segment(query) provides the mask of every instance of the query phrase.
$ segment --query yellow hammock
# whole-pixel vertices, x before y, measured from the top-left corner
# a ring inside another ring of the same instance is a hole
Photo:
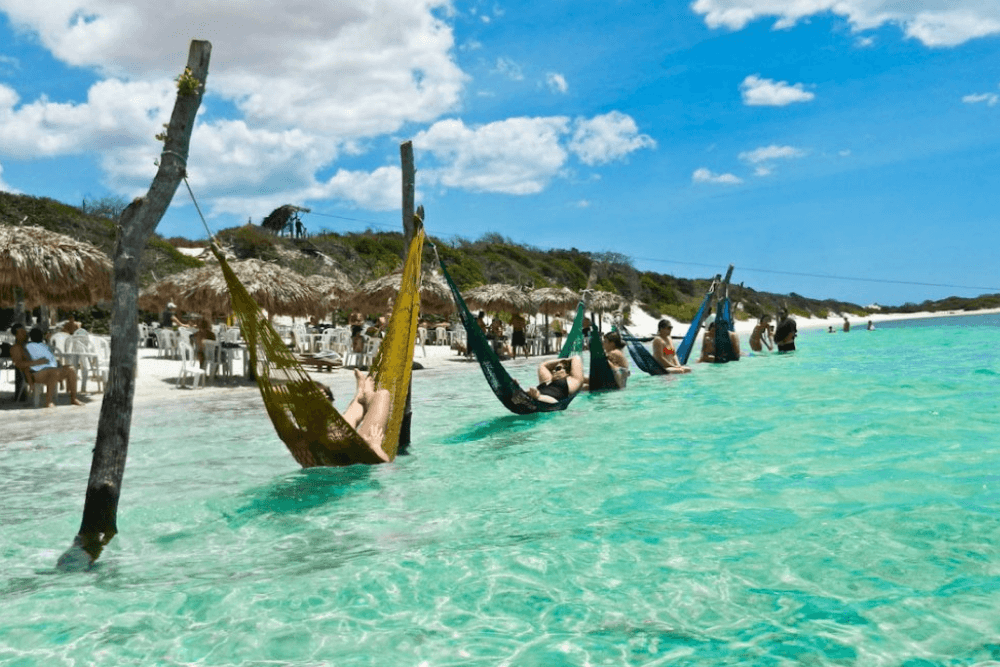
[[[219,261],[229,289],[232,309],[238,319],[265,406],[277,433],[298,463],[304,467],[325,466],[344,466],[356,463],[382,463],[362,438],[345,420],[297,361],[213,244],[212,249]],[[417,231],[409,247],[400,287],[384,337],[369,371],[377,390],[388,390],[391,400],[390,416],[385,431],[382,447],[391,460],[395,459],[410,380],[419,312],[419,288],[424,230],[417,220]]]

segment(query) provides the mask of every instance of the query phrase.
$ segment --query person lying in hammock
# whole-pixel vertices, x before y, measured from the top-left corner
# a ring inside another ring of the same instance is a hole
[[[556,403],[577,393],[583,385],[585,380],[582,360],[579,356],[575,355],[567,359],[555,359],[539,364],[538,371],[539,386],[527,389],[528,395],[541,402],[548,403]]]
[[[383,463],[391,460],[382,445],[391,410],[391,396],[389,391],[385,389],[377,390],[371,376],[354,369],[357,386],[356,394],[342,415],[344,419],[361,437],[367,446],[363,451],[346,453],[353,462],[364,463]],[[330,438],[334,441],[341,441],[342,434],[336,426],[331,425]],[[332,403],[334,399],[331,389],[321,383],[316,383],[323,391]],[[380,460],[372,461],[372,454]]]

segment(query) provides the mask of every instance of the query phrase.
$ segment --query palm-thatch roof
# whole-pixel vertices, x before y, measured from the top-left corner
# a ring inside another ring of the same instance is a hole
[[[255,259],[229,261],[230,267],[258,305],[272,315],[308,316],[323,308],[322,297],[305,276],[275,264]],[[181,310],[221,314],[231,311],[229,292],[220,265],[213,263],[206,266],[181,272],[167,277],[142,291],[140,295],[140,306],[149,309],[161,309],[168,301],[173,301]]]
[[[580,300],[580,295],[566,287],[557,287],[553,288],[540,288],[532,291],[530,295],[536,306],[538,312],[547,315],[555,315],[560,314],[570,309],[575,308]]]
[[[588,309],[599,312],[606,312],[616,310],[627,303],[627,299],[615,293],[597,290],[587,292],[586,304]]]
[[[472,288],[463,294],[463,298],[470,309],[478,309],[493,312],[502,311],[524,313],[534,313],[536,309],[535,304],[529,295],[523,288],[506,284],[496,283]]]
[[[401,273],[395,272],[371,281],[358,288],[350,302],[351,306],[367,312],[381,312],[385,310],[389,299],[394,299],[399,292],[401,280]],[[450,290],[441,277],[431,273],[424,273],[421,278],[420,293],[420,311],[425,314],[447,315],[455,310]]]
[[[91,244],[35,226],[18,226],[0,225],[0,302],[11,303],[16,299],[16,290],[21,289],[26,304],[73,306],[89,305],[111,297],[111,280],[112,262],[104,252]]]

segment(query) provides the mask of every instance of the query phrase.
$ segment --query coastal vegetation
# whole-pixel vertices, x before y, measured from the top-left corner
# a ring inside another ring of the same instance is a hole
[[[682,321],[691,321],[712,277],[691,279],[636,269],[630,258],[622,254],[585,252],[575,248],[546,250],[516,243],[500,234],[490,233],[476,239],[430,237],[455,282],[463,290],[488,283],[507,283],[531,288],[565,286],[578,291],[589,285],[639,301],[652,316],[668,315]],[[304,274],[330,274],[335,267],[357,283],[379,277],[399,267],[404,242],[402,233],[370,230],[342,233],[323,231],[303,239],[280,235],[256,223],[220,230],[216,236],[238,259],[254,258],[272,262]],[[85,201],[78,207],[44,198],[0,192],[0,224],[32,224],[90,242],[111,255],[115,243],[116,217],[127,203],[117,197]],[[730,288],[738,319],[756,318],[786,304],[792,314],[802,317],[825,317],[835,312],[861,316],[874,312],[859,304],[829,299],[814,299],[792,292],[785,294],[763,292],[741,283]],[[144,286],[161,278],[203,264],[200,260],[181,253],[178,248],[207,247],[207,241],[176,237],[167,239],[154,234],[142,254],[139,283]],[[957,297],[892,306],[880,306],[878,312],[900,313],[1000,308],[1000,293],[969,298]],[[424,264],[431,267],[437,263],[429,253]]]

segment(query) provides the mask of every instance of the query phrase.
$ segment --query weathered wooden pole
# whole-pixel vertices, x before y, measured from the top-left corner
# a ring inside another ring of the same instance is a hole
[[[412,141],[405,141],[400,146],[402,177],[402,218],[404,233],[404,249],[408,247],[415,233],[414,217],[415,209],[415,171]]]
[[[404,248],[403,261],[405,266],[409,245],[416,232],[414,219],[415,211],[415,170],[412,141],[405,141],[400,146],[402,177],[402,221],[404,233]],[[407,391],[403,418],[400,429],[397,453],[406,455],[411,439],[412,404],[412,374]],[[421,206],[420,215],[422,221],[423,213]]]
[[[134,200],[121,215],[113,261],[113,301],[111,325],[111,351],[108,380],[102,404],[81,526],[72,546],[59,559],[58,566],[63,569],[86,569],[98,558],[103,548],[117,533],[117,511],[128,447],[133,405],[138,344],[137,315],[137,278],[141,252],[166,211],[179,184],[186,174],[186,162],[195,119],[204,91],[211,51],[210,42],[195,40],[191,42],[186,70],[177,80],[178,92],[174,107],[165,135],[159,135],[165,141],[157,173],[146,196]]]

